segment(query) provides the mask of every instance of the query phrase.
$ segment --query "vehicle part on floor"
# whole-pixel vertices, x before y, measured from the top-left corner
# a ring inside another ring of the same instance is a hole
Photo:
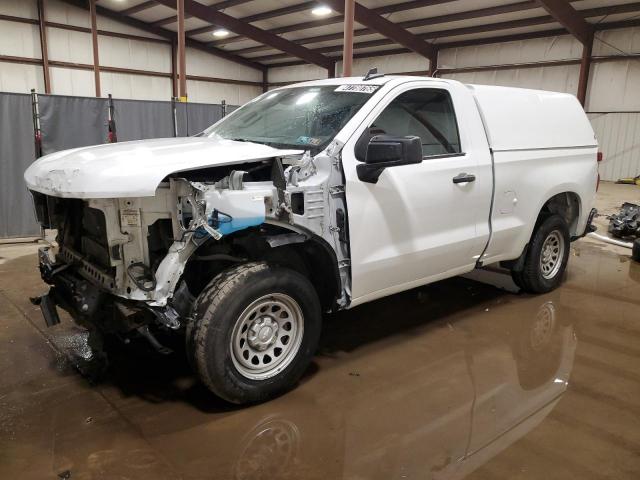
[[[610,216],[610,221],[608,229],[609,233],[615,237],[619,238],[632,237],[640,237],[640,205],[627,202],[625,202],[621,207],[618,213]]]
[[[637,175],[639,176],[628,178],[621,178],[614,183],[619,184],[623,184],[636,185],[640,186],[640,175]]]
[[[588,234],[589,237],[597,239],[601,241],[615,245],[626,248],[632,248],[633,244],[631,243],[613,239],[593,232]]]

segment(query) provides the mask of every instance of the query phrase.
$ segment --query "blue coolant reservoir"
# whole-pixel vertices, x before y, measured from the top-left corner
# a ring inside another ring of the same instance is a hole
[[[256,185],[245,184],[241,190],[213,189],[205,193],[207,219],[210,226],[224,236],[237,231],[264,223],[266,210],[265,199],[273,195],[273,187],[271,183],[256,182]]]

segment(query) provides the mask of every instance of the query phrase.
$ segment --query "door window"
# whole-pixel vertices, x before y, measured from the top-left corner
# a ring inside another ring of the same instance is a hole
[[[391,102],[372,124],[370,128],[370,135],[385,134],[399,136],[417,136],[421,138],[423,156],[457,154],[461,152],[458,128],[450,95],[444,90],[423,88],[411,90],[401,94]]]

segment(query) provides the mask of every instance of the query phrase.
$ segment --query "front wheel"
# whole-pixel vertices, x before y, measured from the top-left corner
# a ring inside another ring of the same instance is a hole
[[[321,326],[321,308],[314,288],[306,277],[290,269],[272,266],[265,263],[249,263],[232,268],[218,275],[200,294],[194,305],[192,319],[187,328],[187,353],[199,377],[214,393],[228,401],[238,404],[254,403],[267,400],[293,387],[309,365],[318,343]]]
[[[545,293],[557,288],[560,284],[568,261],[570,246],[570,240],[569,229],[565,220],[560,216],[555,214],[547,217],[537,225],[528,248],[522,270],[511,272],[514,282],[523,290],[530,293]]]

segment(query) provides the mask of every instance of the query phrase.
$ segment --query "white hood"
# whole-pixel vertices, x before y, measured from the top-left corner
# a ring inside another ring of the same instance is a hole
[[[213,166],[218,166],[303,153],[299,150],[282,150],[260,144],[205,137],[188,137],[126,142],[73,149],[54,153],[40,158],[27,169],[24,176],[28,188],[51,196],[88,199],[94,198],[138,197],[153,196],[158,185],[170,173]]]

